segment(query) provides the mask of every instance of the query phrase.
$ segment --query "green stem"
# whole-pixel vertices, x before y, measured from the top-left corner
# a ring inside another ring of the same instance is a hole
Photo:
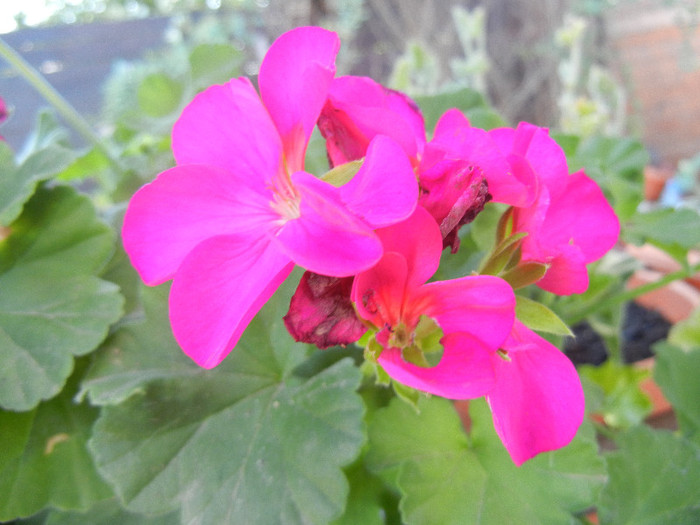
[[[658,280],[620,293],[588,305],[581,310],[568,317],[569,324],[574,324],[584,319],[599,309],[625,303],[633,300],[640,296],[661,288],[677,280],[688,278],[700,271],[700,264],[667,274]]]
[[[115,169],[121,174],[124,170],[119,161],[92,128],[70,103],[65,100],[45,78],[28,63],[10,46],[0,37],[0,56],[18,71],[22,77],[40,93],[48,103],[52,105],[68,124],[72,126],[85,140],[103,153]]]

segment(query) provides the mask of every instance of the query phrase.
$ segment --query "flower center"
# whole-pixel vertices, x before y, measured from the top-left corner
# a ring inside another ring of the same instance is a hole
[[[271,190],[273,195],[273,199],[270,203],[271,208],[280,216],[282,223],[299,218],[301,215],[300,207],[301,197],[298,192],[294,187],[289,176],[285,174],[275,178],[272,185]]]
[[[441,359],[444,348],[440,342],[443,332],[434,320],[422,314],[417,324],[413,330],[401,321],[391,329],[387,343],[389,347],[400,349],[404,360],[421,367],[431,367],[437,365]]]

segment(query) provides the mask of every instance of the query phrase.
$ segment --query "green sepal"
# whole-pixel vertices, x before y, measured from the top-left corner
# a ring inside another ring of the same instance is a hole
[[[537,282],[547,273],[548,265],[532,261],[529,261],[524,263],[519,264],[515,267],[499,275],[515,289],[519,289]]]
[[[523,296],[516,295],[516,317],[532,330],[566,336],[573,336],[574,334],[562,319],[557,316],[558,315],[544,305],[540,303]]]
[[[407,362],[415,365],[421,367],[426,368],[430,367],[430,363],[426,359],[424,353],[414,344],[401,348],[402,359]]]
[[[443,332],[433,319],[425,315],[421,315],[418,323],[414,331],[414,340],[417,347],[424,353],[433,353],[442,352],[444,349],[440,342],[444,334]]]
[[[520,247],[524,238],[527,236],[527,232],[520,232],[510,236],[499,242],[492,252],[482,265],[479,273],[487,275],[498,275],[504,270],[512,268],[518,264],[521,254]]]
[[[391,378],[385,370],[378,364],[374,364],[375,371],[376,377],[376,384],[384,386],[389,386],[392,382]]]
[[[378,363],[368,360],[364,360],[360,366],[360,370],[364,377],[375,384],[383,386],[389,386],[391,383],[391,378],[382,367]]]
[[[352,179],[357,173],[362,166],[363,160],[355,160],[337,166],[330,170],[320,177],[323,181],[327,182],[336,187],[341,187]]]
[[[414,411],[418,414],[420,413],[420,409],[418,405],[421,397],[429,395],[421,392],[396,381],[392,380],[392,387],[398,398],[412,407]]]
[[[513,226],[513,214],[514,208],[511,206],[504,212],[498,222],[496,233],[496,237],[498,244],[502,243],[505,238],[511,235]]]
[[[372,363],[376,363],[378,358],[381,353],[383,349],[382,345],[376,341],[373,333],[365,346],[363,355],[364,359]]]

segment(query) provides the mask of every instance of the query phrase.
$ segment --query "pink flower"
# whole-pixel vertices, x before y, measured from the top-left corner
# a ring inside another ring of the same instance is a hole
[[[405,221],[377,232],[384,246],[384,255],[376,266],[356,276],[351,294],[359,316],[377,328],[376,340],[383,348],[377,361],[394,380],[414,388],[452,399],[474,398],[486,394],[493,386],[495,380],[492,356],[510,333],[513,324],[515,299],[512,288],[500,278],[489,276],[469,276],[454,280],[425,283],[438,268],[442,246],[442,239],[438,226],[428,212],[419,206],[411,217]],[[416,365],[405,358],[420,352],[417,331],[422,319],[430,326],[434,322],[444,335],[440,341],[444,349],[439,363],[432,367]]]
[[[339,189],[303,171],[305,149],[333,79],[339,42],[335,33],[309,26],[285,33],[272,45],[262,63],[259,76],[260,97],[246,77],[205,89],[185,108],[172,133],[173,151],[177,164],[138,191],[131,200],[124,220],[123,241],[133,265],[147,284],[154,285],[173,279],[170,295],[170,318],[175,338],[189,356],[205,369],[216,366],[233,349],[245,327],[297,264],[323,275],[349,276],[373,266],[382,256],[382,244],[373,230],[408,217],[416,205],[417,187],[409,161],[399,146],[387,137],[376,137],[369,146],[365,163],[352,181]]]
[[[586,265],[600,258],[615,245],[620,231],[619,221],[598,185],[582,171],[569,175],[566,159],[563,150],[548,134],[546,129],[522,122],[516,129],[506,128],[490,131],[490,135],[511,164],[512,172],[526,178],[533,172],[537,182],[528,186],[536,189],[533,195],[529,189],[502,199],[496,197],[503,188],[501,181],[487,179],[495,200],[513,205],[513,233],[528,232],[522,245],[522,262],[532,261],[544,263],[549,266],[544,277],[537,282],[538,286],[553,293],[564,295],[584,292],[588,286],[588,277]]]
[[[503,346],[506,358],[492,354],[492,360],[495,370],[495,384],[486,397],[492,411],[495,428],[514,462],[518,465],[540,453],[564,447],[572,440],[583,420],[585,409],[584,395],[578,375],[572,363],[561,351],[516,320],[511,334]]]
[[[445,246],[451,246],[453,252],[457,251],[459,244],[457,233],[461,226],[472,221],[490,198],[488,186],[484,183],[487,172],[494,176],[508,171],[508,165],[485,131],[467,126],[453,127],[458,111],[454,110],[445,115],[436,128],[433,140],[426,142],[423,118],[416,104],[407,96],[384,87],[369,78],[348,76],[335,79],[331,86],[328,99],[319,117],[319,128],[326,139],[328,154],[332,163],[342,163],[362,157],[370,140],[380,134],[387,134],[402,146],[416,168],[421,189],[420,204],[428,210],[440,225]]]
[[[378,135],[383,134],[391,137],[401,146],[412,161],[416,164],[426,143],[424,121],[416,104],[404,94],[384,87],[368,77],[344,76],[335,79],[329,89],[328,99],[321,112],[318,123],[320,131],[326,140],[328,155],[332,165],[337,165],[363,157],[372,138]]]
[[[7,107],[3,99],[0,96],[0,124],[1,124],[6,120],[8,116],[8,112]],[[0,135],[0,140],[5,140],[3,139],[5,138]]]
[[[375,338],[382,348],[377,361],[392,379],[413,388],[452,399],[469,399],[485,395],[492,410],[495,428],[514,462],[518,465],[542,452],[560,448],[570,443],[583,419],[585,399],[575,367],[562,352],[514,319],[514,295],[510,286],[499,278],[490,276],[471,276],[449,281],[424,283],[438,267],[442,242],[437,224],[420,205],[408,220],[377,232],[384,245],[384,254],[379,264],[355,277],[352,294],[358,314],[377,329]],[[417,364],[416,354],[420,357],[420,326],[428,317],[442,333],[443,355],[435,366]]]

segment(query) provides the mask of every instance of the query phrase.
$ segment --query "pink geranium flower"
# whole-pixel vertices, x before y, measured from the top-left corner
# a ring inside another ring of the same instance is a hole
[[[528,232],[522,244],[522,261],[542,262],[548,265],[547,273],[536,284],[549,292],[564,295],[584,292],[588,287],[588,276],[586,265],[600,258],[614,246],[618,239],[620,228],[619,221],[599,186],[582,171],[569,175],[566,158],[562,149],[548,134],[547,130],[527,123],[521,123],[516,129],[506,128],[494,130],[489,133],[501,151],[509,159],[513,173],[535,174],[536,184],[531,185],[535,192],[522,190],[519,203],[517,191],[510,199],[493,199],[514,205],[512,232]],[[496,193],[502,190],[502,181],[489,180],[489,188]]]
[[[457,251],[459,244],[457,233],[461,226],[472,221],[491,197],[485,183],[487,172],[495,177],[508,170],[508,166],[484,130],[467,127],[454,128],[449,124],[455,119],[443,118],[436,128],[434,139],[426,141],[424,122],[418,106],[406,95],[386,88],[366,77],[345,76],[335,79],[330,87],[328,99],[319,117],[319,128],[326,141],[328,154],[332,163],[341,163],[363,157],[370,140],[380,134],[388,135],[400,144],[416,169],[421,189],[420,204],[429,211],[440,225],[445,245]]]
[[[493,387],[495,379],[492,356],[510,333],[513,324],[515,299],[512,289],[505,281],[493,276],[468,276],[456,280],[425,283],[438,268],[442,246],[442,238],[437,223],[420,205],[408,220],[377,232],[384,246],[384,255],[376,266],[356,276],[352,292],[358,315],[377,329],[376,340],[383,348],[377,361],[392,378],[401,383],[420,390],[453,399],[481,397]],[[432,320],[442,332],[443,353],[439,363],[431,367],[420,366],[406,359],[407,353],[414,351],[416,331],[423,315]]]
[[[496,430],[513,460],[518,465],[542,452],[560,448],[570,443],[583,419],[584,413],[583,391],[575,367],[561,351],[514,319],[514,295],[511,287],[499,278],[490,276],[471,276],[449,281],[424,283],[438,267],[441,248],[441,237],[436,222],[419,206],[410,219],[379,231],[385,250],[380,263],[355,277],[352,294],[359,316],[376,328],[376,341],[383,347],[377,361],[393,380],[422,391],[453,399],[467,399],[486,396],[492,411]],[[442,332],[443,355],[435,366],[420,366],[407,358],[415,343],[417,328],[424,316],[432,319]]]
[[[217,365],[234,347],[245,327],[297,264],[323,275],[349,276],[373,266],[382,256],[381,242],[373,231],[408,217],[415,207],[417,188],[410,163],[399,146],[387,137],[376,137],[369,145],[364,165],[352,181],[339,189],[303,171],[305,150],[335,73],[334,60],[340,44],[336,34],[311,26],[290,31],[274,42],[262,63],[259,76],[260,96],[246,77],[205,89],[185,108],[173,131],[172,142],[176,165],[139,190],[131,200],[124,219],[123,240],[128,255],[146,284],[155,285],[173,279],[170,297],[170,318],[175,338],[189,356],[206,369]]]

